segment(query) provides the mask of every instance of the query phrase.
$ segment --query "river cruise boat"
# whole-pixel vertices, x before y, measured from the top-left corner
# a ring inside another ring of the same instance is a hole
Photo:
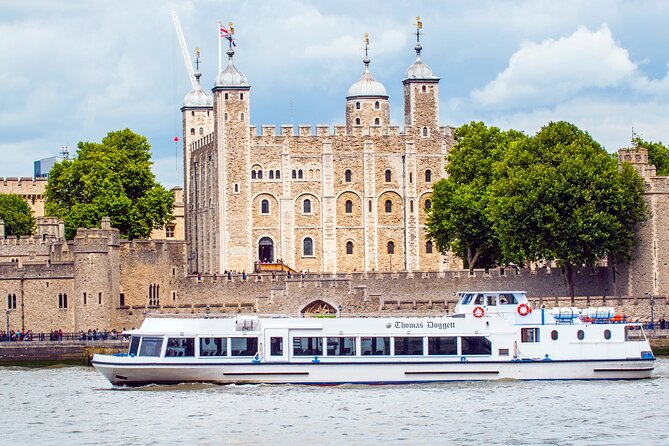
[[[388,384],[507,379],[524,380],[550,380],[637,379],[650,377],[654,367],[654,357],[641,324],[628,322],[608,307],[579,310],[574,308],[532,309],[524,291],[482,292],[460,292],[455,313],[434,317],[322,317],[251,316],[191,318],[165,317],[148,317],[139,329],[125,332],[130,336],[129,353],[113,355],[95,355],[91,364],[113,384],[130,386],[190,382],[232,383],[359,384]]]

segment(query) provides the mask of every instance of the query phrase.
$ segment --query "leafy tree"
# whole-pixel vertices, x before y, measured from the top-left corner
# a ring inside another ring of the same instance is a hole
[[[46,214],[62,218],[66,225],[66,238],[73,238],[78,227],[97,227],[102,217],[110,216],[112,226],[120,230],[122,237],[130,239],[148,237],[152,229],[162,227],[172,220],[173,198],[170,192],[155,181],[155,177],[151,171],[151,161],[150,146],[146,138],[126,129],[109,133],[100,143],[82,142],[78,143],[77,157],[72,160],[65,160],[55,165],[51,171],[46,189]]]
[[[629,260],[635,241],[635,229],[648,218],[648,209],[642,195],[644,188],[643,180],[628,163],[619,170],[617,164],[590,135],[567,122],[549,123],[535,136],[510,147],[503,161],[496,166],[489,209],[504,258],[517,261],[555,260],[564,267],[570,297],[574,298],[575,269],[581,265],[589,265],[609,255],[620,261]]]
[[[669,176],[669,148],[660,142],[652,142],[643,140],[639,137],[635,137],[633,140],[633,144],[638,147],[645,148],[648,150],[649,162],[654,165],[655,165],[657,174],[663,176]]]
[[[440,252],[453,251],[472,270],[478,265],[484,267],[493,266],[500,258],[500,249],[498,241],[493,231],[492,224],[488,211],[489,195],[488,189],[492,181],[492,165],[501,159],[510,144],[525,138],[523,134],[515,131],[503,132],[495,127],[487,127],[483,122],[472,122],[459,127],[455,132],[456,145],[449,152],[446,170],[448,176],[435,184],[432,195],[432,204],[427,222],[428,234],[435,242]]]
[[[20,236],[31,235],[34,233],[36,225],[35,219],[27,202],[18,195],[14,194],[0,194],[0,219],[4,221],[5,227],[5,236]]]

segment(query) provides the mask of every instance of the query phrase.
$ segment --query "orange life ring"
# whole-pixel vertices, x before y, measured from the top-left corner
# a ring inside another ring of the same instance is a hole
[[[473,314],[476,318],[480,318],[484,316],[485,312],[484,308],[480,306],[476,306],[473,310]]]
[[[531,313],[532,311],[531,307],[528,305],[524,303],[522,303],[517,307],[517,311],[520,316],[525,316]]]

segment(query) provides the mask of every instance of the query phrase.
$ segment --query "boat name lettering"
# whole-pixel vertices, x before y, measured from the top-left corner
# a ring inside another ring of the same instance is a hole
[[[422,328],[435,329],[450,329],[455,328],[455,322],[445,322],[447,323],[439,322],[427,321],[426,323],[420,322],[414,322],[410,323],[398,321],[397,320],[393,326],[397,329],[418,329]]]

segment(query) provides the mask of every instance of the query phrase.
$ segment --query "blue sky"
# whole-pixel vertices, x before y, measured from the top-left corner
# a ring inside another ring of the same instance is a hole
[[[587,131],[610,152],[629,145],[632,128],[645,139],[667,142],[669,133],[669,26],[669,2],[658,0],[467,1],[453,0],[429,1],[300,1],[96,1],[4,0],[0,2],[0,162],[0,176],[31,176],[33,160],[58,154],[59,147],[67,145],[74,151],[78,141],[99,141],[108,131],[129,128],[148,137],[153,148],[154,170],[159,181],[168,187],[181,184],[181,146],[175,147],[173,137],[180,134],[182,99],[191,88],[170,15],[177,11],[191,54],[197,46],[202,54],[202,86],[212,88],[218,67],[216,20],[234,21],[238,45],[235,62],[251,83],[251,124],[343,124],[346,89],[362,75],[363,34],[370,33],[371,72],[384,84],[390,96],[392,121],[402,124],[402,77],[414,58],[413,24],[417,14],[424,20],[423,59],[440,78],[440,123],[455,126],[475,120],[532,134],[550,121],[567,120]]]

